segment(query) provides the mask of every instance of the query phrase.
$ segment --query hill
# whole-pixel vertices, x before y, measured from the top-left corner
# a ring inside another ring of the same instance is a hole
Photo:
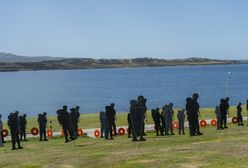
[[[103,59],[81,58],[73,58],[51,57],[33,57],[17,56],[12,54],[0,53],[0,71],[11,71],[34,70],[46,70],[69,69],[83,69],[106,68],[114,68],[137,67],[156,67],[169,66],[192,65],[205,65],[228,64],[241,64],[248,63],[248,61],[242,60],[244,61],[236,60],[222,60],[203,58],[195,58],[195,57],[184,59],[169,59],[171,60],[166,59],[146,58],[122,59]]]
[[[0,62],[10,63],[19,62],[39,62],[43,61],[58,60],[65,59],[61,57],[57,57],[43,56],[32,56],[34,57],[26,56],[19,56],[14,54],[8,53],[0,52]]]

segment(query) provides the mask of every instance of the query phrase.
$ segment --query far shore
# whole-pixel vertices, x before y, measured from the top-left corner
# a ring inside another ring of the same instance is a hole
[[[1,68],[1,65],[0,68],[0,72],[11,72],[28,71],[35,71],[60,70],[81,70],[98,69],[110,69],[127,68],[154,68],[165,67],[188,66],[199,66],[220,65],[233,65],[244,64],[248,64],[248,63],[228,63],[212,62],[210,63],[196,63],[176,64],[158,65],[144,65],[136,66],[138,65],[132,66],[133,65],[127,66],[115,66],[107,65],[103,66],[81,67],[59,67],[41,68],[20,68],[22,69],[16,68],[11,69],[5,68]]]

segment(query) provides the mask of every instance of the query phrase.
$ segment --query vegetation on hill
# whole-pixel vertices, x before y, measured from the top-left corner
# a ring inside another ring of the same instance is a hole
[[[0,71],[11,71],[34,70],[46,70],[69,69],[82,69],[105,68],[114,68],[137,67],[154,67],[169,66],[192,65],[204,65],[227,64],[232,64],[247,63],[247,61],[223,60],[221,60],[202,58],[175,59],[168,60],[166,59],[144,58],[124,59],[103,59],[81,58],[65,58],[41,57],[33,60],[32,58],[27,59],[27,57],[21,58],[17,57],[15,61],[9,58],[12,61],[4,61],[0,59]],[[40,59],[40,61],[36,61]]]

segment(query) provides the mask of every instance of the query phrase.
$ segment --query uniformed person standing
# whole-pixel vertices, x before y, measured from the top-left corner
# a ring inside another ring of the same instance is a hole
[[[78,135],[78,117],[76,111],[76,109],[75,108],[71,108],[70,111],[71,111],[70,115],[71,113],[71,122],[73,135],[75,137],[79,136]]]
[[[110,126],[108,118],[106,115],[106,113],[108,109],[109,106],[105,106],[105,113],[104,118],[105,116],[104,121],[104,129],[105,139],[108,140],[109,138],[110,130]],[[111,131],[112,133],[112,128]]]
[[[164,109],[163,107],[162,110],[160,114],[161,124],[161,135],[165,135],[165,129],[166,131],[165,122]]]
[[[105,117],[106,117],[104,112],[102,110],[99,115],[100,122],[101,128],[101,133],[100,138],[101,138],[105,137],[103,135],[105,134],[103,134],[105,131]]]
[[[193,114],[192,107],[192,99],[191,97],[187,97],[186,100],[186,104],[185,106],[187,118],[189,126],[189,132],[190,136],[195,136],[196,131],[194,130],[196,130],[195,127]]]
[[[147,112],[146,114],[147,110],[146,102],[147,104],[147,99],[142,96],[139,96],[138,99],[141,98],[142,100],[142,104],[144,108],[144,114],[143,127],[143,136],[146,136],[145,129],[145,122],[147,122]]]
[[[118,135],[118,133],[116,127],[116,122],[115,122],[117,119],[115,107],[115,104],[113,103],[111,103],[110,108],[111,106],[111,110],[114,116],[113,126],[114,134],[117,135]]]
[[[198,101],[199,95],[196,93],[194,93],[192,97],[192,105],[193,119],[196,130],[197,135],[202,135],[202,133],[200,131],[199,123],[200,107]]]
[[[156,109],[152,109],[151,111],[153,120],[155,125],[156,136],[159,136],[159,130],[162,135],[162,132],[160,122],[160,114]]]
[[[18,116],[19,112],[17,110],[15,113],[11,113],[8,117],[8,125],[10,129],[11,135],[12,146],[12,150],[13,150],[17,149],[16,146],[16,142],[18,146],[18,150],[19,149],[22,149],[21,144],[20,146],[19,133],[19,121]]]
[[[20,126],[20,138],[21,142],[22,140],[27,141],[26,136],[26,124],[27,126],[26,114],[23,114],[23,116],[19,116]]]
[[[132,132],[132,124],[130,111],[127,116],[128,126],[128,138],[131,138]]]
[[[243,123],[242,110],[241,104],[242,105],[239,101],[239,103],[237,107],[237,114],[238,122],[238,126],[245,125]]]
[[[171,102],[169,105],[165,105],[164,108],[165,124],[166,129],[165,131],[165,135],[174,135],[173,130],[172,124],[174,112],[172,106],[173,108],[173,104]]]
[[[179,125],[179,135],[183,134],[184,135],[185,135],[184,128],[185,113],[185,111],[183,108],[182,110],[178,110],[177,119],[178,117]]]
[[[68,136],[70,136],[70,140],[74,140],[77,139],[73,137],[72,127],[71,122],[71,118],[70,114],[67,110],[67,106],[65,105],[62,107],[64,108],[57,111],[58,116],[57,117],[60,124],[61,126],[62,124],[62,128],[64,133],[65,139],[65,143],[69,142]]]
[[[105,136],[107,140],[108,139],[112,140],[114,139],[113,136],[113,130],[112,132],[113,124],[115,119],[114,118],[114,114],[112,109],[111,106],[106,106],[105,109],[106,109],[105,114],[108,121],[108,129],[109,127],[107,136]],[[109,139],[108,135],[109,133],[110,137]]]
[[[225,104],[224,102],[225,106],[225,112],[226,114],[222,117],[224,117],[223,120],[224,124],[224,128],[228,128],[227,125],[227,115],[229,115],[229,98],[228,96],[225,100]]]
[[[75,109],[75,114],[76,118],[75,129],[78,130],[78,124],[80,121],[80,113],[79,109],[80,111],[80,106],[76,106]],[[79,136],[78,131],[77,132],[77,136]]]
[[[48,139],[46,137],[46,129],[47,123],[46,112],[43,112],[43,114],[39,114],[38,116],[38,120],[37,120],[39,125],[40,135],[40,140],[41,142],[44,138],[44,141],[48,141]]]
[[[226,116],[227,112],[226,113],[225,99],[221,99],[220,102],[219,106],[221,114],[221,118],[220,129],[224,129],[223,124],[223,122],[224,124],[226,120]]]
[[[219,105],[218,107],[217,105],[215,109],[215,113],[217,120],[217,125],[216,123],[217,129],[218,130],[223,129],[222,126],[221,121],[222,123],[221,117],[221,113]]]
[[[159,119],[158,122],[158,126],[160,131],[160,135],[163,136],[164,135],[164,131],[161,125],[161,122],[163,122],[161,117],[160,110],[161,109],[157,108],[156,109],[157,118]]]
[[[136,105],[137,121],[138,125],[137,126],[137,135],[141,138],[138,140],[142,141],[146,141],[146,139],[142,137],[146,135],[145,132],[145,128],[146,112],[147,109],[146,104],[146,100],[143,96],[139,96],[138,99],[137,105]]]
[[[143,138],[143,134],[144,130],[143,131],[144,122],[144,118],[145,108],[143,104],[143,99],[140,95],[138,101],[136,100],[131,100],[130,102],[131,106],[130,109],[130,113],[132,125],[132,134],[133,140],[131,141],[138,141],[138,136],[140,141],[144,141],[147,139]]]
[[[131,100],[130,103],[130,117],[132,128],[132,136],[133,140],[131,141],[138,141],[137,136],[138,138],[138,128],[137,115],[137,111],[136,113],[137,109],[136,107],[137,105],[137,100]]]

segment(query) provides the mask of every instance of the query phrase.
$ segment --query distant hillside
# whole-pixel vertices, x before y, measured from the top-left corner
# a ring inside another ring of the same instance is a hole
[[[15,62],[10,62],[3,61],[5,62],[0,62],[0,71],[11,71],[34,70],[46,70],[69,69],[83,69],[106,68],[113,68],[136,67],[155,67],[170,66],[193,65],[207,65],[228,64],[243,64],[248,63],[248,61],[228,60],[220,60],[204,58],[197,58],[177,59],[173,59],[169,60],[165,59],[143,58],[127,59],[103,59],[81,58],[64,58],[42,57],[36,58],[38,57],[22,57],[16,56],[23,61]],[[40,59],[49,59],[44,61],[37,61]],[[13,59],[15,56],[11,55]],[[28,60],[34,60],[32,61],[26,61]],[[19,59],[14,59],[17,60]]]
[[[25,56],[20,56],[9,53],[0,52],[0,62],[12,63],[17,62],[37,62],[53,60],[58,60],[65,59],[61,57],[57,57],[43,56],[37,56],[33,57]]]

